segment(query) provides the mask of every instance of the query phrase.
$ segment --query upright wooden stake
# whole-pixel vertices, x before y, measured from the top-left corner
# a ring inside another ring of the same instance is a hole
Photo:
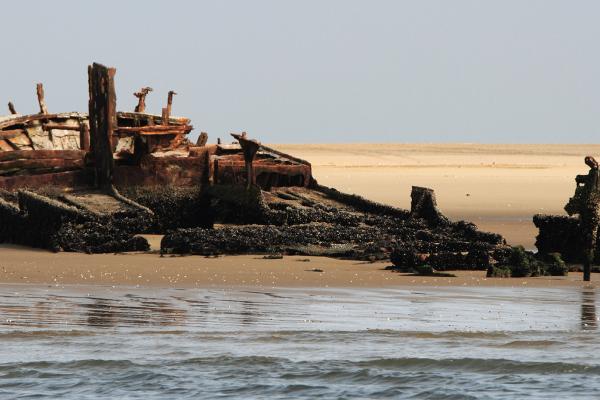
[[[81,150],[88,151],[90,150],[90,131],[87,124],[81,122],[80,127],[80,146]]]
[[[167,110],[168,117],[170,117],[172,108],[173,96],[177,94],[177,93],[173,91],[169,91],[168,93]],[[167,123],[162,122],[164,123],[163,124],[167,125],[169,124],[167,120]]]
[[[8,102],[8,108],[10,113],[14,115],[15,114],[17,114],[17,112],[15,108],[13,103],[12,102]]]
[[[95,63],[88,67],[89,85],[89,111],[90,133],[90,145],[94,160],[95,170],[96,185],[104,189],[110,189],[112,185],[112,181],[114,165],[112,146],[111,139],[117,125],[116,114],[116,97],[114,85],[114,76],[116,72],[116,68],[108,68],[100,64]]]
[[[40,114],[48,114],[48,110],[45,102],[43,84],[39,82],[36,86],[36,88],[37,96],[40,109]]]
[[[235,134],[231,134],[234,138],[238,140],[243,151],[245,164],[247,175],[247,189],[256,184],[256,179],[254,171],[253,162],[255,158],[257,152],[260,148],[260,143],[255,140],[251,140],[247,139],[247,135],[245,131],[241,135]]]
[[[135,91],[134,96],[138,98],[138,104],[135,108],[135,112],[137,112],[141,113],[145,112],[146,105],[145,101],[146,95],[150,92],[154,90],[150,87],[145,87],[140,90],[140,92],[136,92]]]

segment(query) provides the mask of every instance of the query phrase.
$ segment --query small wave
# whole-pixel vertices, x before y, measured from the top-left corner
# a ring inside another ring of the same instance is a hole
[[[409,358],[383,358],[357,362],[356,366],[391,369],[402,368],[402,369],[447,370],[456,370],[480,373],[505,373],[509,372],[515,374],[544,374],[548,373],[559,374],[587,374],[600,375],[600,365],[591,365],[557,362],[525,362],[503,359],[483,359],[471,358],[449,359]]]
[[[20,331],[0,332],[0,341],[4,340],[19,339],[38,339],[51,338],[74,337],[83,337],[94,336],[95,332],[80,330],[32,330],[30,331]]]
[[[498,345],[498,347],[511,348],[516,348],[547,347],[564,344],[564,342],[553,340],[516,340],[510,342]]]

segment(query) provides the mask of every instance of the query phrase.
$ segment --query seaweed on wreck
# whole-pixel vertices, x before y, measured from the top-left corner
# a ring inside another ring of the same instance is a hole
[[[60,200],[61,192],[43,192],[48,195],[52,194],[55,198],[25,190],[21,190],[14,196],[0,196],[0,241],[20,244],[57,251],[73,251],[93,253],[148,250],[149,246],[146,240],[134,235],[146,229],[148,217],[135,209],[124,210],[108,215],[102,215],[92,212],[74,201],[66,202]]]
[[[568,273],[568,268],[559,253],[543,254],[535,254],[531,251],[527,251],[521,246],[516,246],[511,248],[505,258],[495,265],[490,265],[487,272],[487,277],[527,277],[550,276],[566,276]]]
[[[150,233],[164,233],[170,230],[181,228],[200,227],[209,228],[213,226],[214,214],[210,208],[209,199],[199,187],[180,187],[168,185],[147,187],[140,186],[121,188],[123,195],[148,208],[154,213],[152,221],[146,231]]]
[[[439,270],[454,268],[471,269],[487,269],[491,252],[505,243],[501,236],[478,232],[474,225],[462,222],[456,223],[447,222],[434,225],[424,219],[415,217],[407,218],[408,213],[401,213],[402,218],[397,218],[389,214],[397,215],[391,209],[374,207],[378,213],[364,213],[364,204],[359,210],[348,207],[344,209],[308,201],[301,201],[302,206],[295,206],[285,203],[266,203],[260,192],[247,194],[253,203],[244,202],[246,206],[253,207],[256,224],[243,226],[229,226],[216,229],[178,229],[166,235],[161,244],[161,251],[166,253],[221,254],[266,253],[309,255],[319,255],[373,261],[392,258],[395,265],[425,266],[425,260]],[[427,254],[426,258],[418,262],[410,262],[398,256],[402,252],[413,254]],[[223,215],[222,211],[240,206],[232,202],[225,207],[219,201],[220,211],[215,213]],[[302,200],[302,196],[295,194],[283,194],[291,200]]]

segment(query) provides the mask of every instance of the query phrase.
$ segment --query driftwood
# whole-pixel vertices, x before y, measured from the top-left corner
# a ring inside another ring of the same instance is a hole
[[[40,114],[48,114],[48,110],[45,102],[43,84],[39,82],[36,86],[36,88],[37,96],[40,109]]]
[[[109,187],[112,183],[114,165],[113,154],[111,139],[117,126],[116,115],[116,97],[114,85],[114,76],[116,72],[116,68],[108,68],[100,64],[95,63],[88,67],[89,81],[89,114],[91,145],[91,150],[93,154],[95,171],[96,185],[102,187]]]
[[[14,115],[15,114],[17,114],[17,112],[15,108],[13,103],[12,102],[8,102],[8,108],[10,113]]]

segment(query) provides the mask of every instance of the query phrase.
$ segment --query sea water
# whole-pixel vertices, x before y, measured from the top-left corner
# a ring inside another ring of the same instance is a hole
[[[597,294],[593,288],[448,288],[324,289],[299,288],[289,289],[184,289],[0,286],[0,398],[131,399],[213,398],[275,399],[284,398],[317,399],[331,398],[508,399],[600,398],[600,343],[596,310]]]

